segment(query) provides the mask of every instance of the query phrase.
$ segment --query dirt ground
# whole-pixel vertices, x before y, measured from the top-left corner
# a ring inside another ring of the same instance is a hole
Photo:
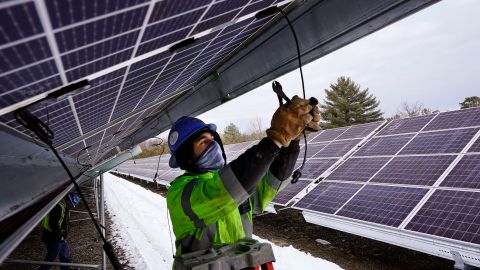
[[[323,227],[305,222],[300,211],[292,209],[286,209],[276,214],[271,214],[255,217],[254,222],[254,234],[266,239],[280,246],[286,246],[291,245],[300,250],[310,253],[315,256],[334,262],[346,270],[398,270],[402,269],[415,270],[453,270],[453,261],[447,260],[369,239]],[[91,220],[73,221],[68,238],[73,262],[89,264],[101,264],[101,243]],[[46,249],[40,241],[42,228],[38,225],[8,258],[15,259],[42,260]],[[130,178],[129,180],[165,197],[166,190],[162,187],[157,188],[154,184]],[[29,265],[9,264],[5,263],[0,269],[36,269],[36,266]],[[129,269],[123,256],[123,252],[120,247],[115,247],[116,252],[125,269]],[[91,208],[95,209],[93,202],[93,191],[88,187],[84,189],[89,195]],[[106,220],[107,234],[107,240],[111,237],[109,224],[111,223],[107,210]],[[87,218],[87,214],[72,213],[71,220]],[[326,240],[332,244],[324,245],[318,243],[317,239]],[[83,211],[83,207],[81,204],[74,210]],[[107,269],[114,269],[108,264]]]

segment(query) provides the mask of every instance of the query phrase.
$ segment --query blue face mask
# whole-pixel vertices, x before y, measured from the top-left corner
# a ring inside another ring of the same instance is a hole
[[[202,172],[211,171],[215,171],[221,169],[224,165],[225,162],[223,157],[221,148],[219,144],[215,141],[211,143],[194,164],[194,165],[198,170]]]

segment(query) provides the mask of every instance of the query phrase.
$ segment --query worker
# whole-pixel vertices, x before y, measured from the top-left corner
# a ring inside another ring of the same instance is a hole
[[[201,120],[191,117],[182,117],[175,122],[170,131],[168,140],[171,153],[169,164],[173,169],[179,167],[186,172],[174,180],[167,192],[167,203],[176,240],[176,256],[190,252],[209,248],[217,245],[232,244],[243,238],[252,236],[252,214],[261,213],[281,189],[291,181],[285,181],[292,173],[300,150],[299,139],[303,136],[302,132],[307,126],[309,131],[319,131],[320,112],[318,107],[310,105],[308,100],[294,97],[292,101],[279,107],[273,116],[270,127],[266,132],[268,136],[227,165],[222,142],[214,124],[206,124]]]
[[[74,207],[79,203],[80,199],[78,195],[71,193],[69,193],[43,218],[42,223],[43,229],[42,240],[45,244],[47,249],[47,253],[43,261],[50,262],[54,262],[58,256],[60,261],[66,263],[71,263],[69,246],[66,240],[69,226],[69,209]],[[43,270],[50,269],[51,266],[47,265],[43,265],[38,269]],[[69,268],[64,266],[60,269],[67,269]]]

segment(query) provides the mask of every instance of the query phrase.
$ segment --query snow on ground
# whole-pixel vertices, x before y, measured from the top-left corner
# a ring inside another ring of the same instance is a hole
[[[107,209],[112,219],[112,226],[114,242],[122,247],[131,266],[137,269],[171,269],[173,261],[172,254],[172,243],[169,233],[174,237],[173,232],[169,228],[167,221],[167,210],[165,198],[130,182],[107,173],[105,177],[105,196]],[[255,236],[258,241],[271,243],[277,260],[274,266],[276,270],[299,269],[307,270],[311,269],[336,270],[341,268],[335,264],[298,250],[291,246],[281,247]]]

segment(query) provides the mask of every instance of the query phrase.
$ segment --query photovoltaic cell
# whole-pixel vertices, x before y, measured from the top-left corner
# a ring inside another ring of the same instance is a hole
[[[300,179],[299,181],[294,184],[290,184],[285,188],[281,191],[279,193],[274,199],[272,202],[275,204],[283,205],[287,205],[289,202],[291,200],[312,182],[311,180]],[[290,181],[290,179],[288,179],[284,181]]]
[[[305,165],[302,172],[302,178],[310,179],[313,180],[318,179],[321,174],[325,172],[328,168],[332,166],[338,159],[309,159],[305,164]]]
[[[308,144],[307,147],[307,158],[309,158],[313,156],[318,152],[324,148],[329,143],[317,143],[315,144]],[[304,149],[302,148],[300,156],[303,157],[303,153]]]
[[[131,0],[127,1],[119,0],[101,1],[79,0],[72,1],[54,0],[47,0],[45,1],[50,18],[53,27],[57,28],[99,16],[107,14],[126,8],[147,2],[149,0]]]
[[[455,158],[455,155],[446,155],[444,156],[418,156],[398,157],[394,157],[392,161],[387,164],[371,181],[374,182],[416,185],[430,186],[434,184]]]
[[[453,169],[448,175],[442,182],[440,186],[461,188],[465,188],[480,189],[480,155],[465,155],[456,165]]]
[[[226,13],[226,12],[238,9],[246,5],[249,1],[250,0],[225,0],[227,1],[217,2],[211,6],[211,7],[206,14],[204,18],[207,19]]]
[[[4,44],[32,36],[43,32],[43,30],[33,2],[29,2],[24,4],[14,5],[8,8],[2,9],[0,11],[0,15],[2,27],[2,35],[0,35],[0,45]]]
[[[44,59],[52,57],[47,40],[43,36],[43,38],[36,39],[29,41],[13,46],[5,48],[0,51],[0,73],[4,73],[10,70],[23,67],[29,64],[35,63]]]
[[[313,158],[324,157],[341,157],[348,153],[351,150],[362,140],[360,139],[352,139],[354,140],[336,141],[332,142],[326,146],[321,150],[314,155]]]
[[[387,157],[375,157],[373,158],[349,158],[331,173],[325,180],[336,180],[359,181],[367,181],[380,169],[391,159]]]
[[[361,138],[366,137],[367,135],[371,133],[383,123],[383,121],[378,121],[373,123],[361,124],[352,126],[337,138],[335,139],[340,140],[346,139]]]
[[[419,132],[436,114],[432,114],[428,115],[408,118],[393,120],[383,128],[378,134],[378,136],[385,135],[401,134],[406,133]]]
[[[469,149],[468,152],[480,152],[480,138],[477,138],[477,139],[474,143]]]
[[[475,192],[448,190],[436,190],[424,205],[407,225],[405,229],[457,240],[480,245],[480,193]]]
[[[451,130],[432,132],[420,133],[399,153],[400,155],[417,154],[449,153],[459,153],[478,131],[480,128],[468,128],[470,129]]]
[[[144,42],[158,37],[160,33],[168,33],[175,29],[176,30],[184,28],[193,25],[199,20],[203,13],[205,9],[198,9],[200,10],[195,10],[191,12],[154,24],[147,27],[144,34],[142,38],[142,42]],[[193,27],[189,27],[190,30]]]
[[[55,37],[60,51],[61,53],[83,46],[88,45],[94,42],[101,40],[124,33],[124,32],[138,28],[142,25],[147,10],[146,6],[125,12],[78,26],[55,33]]]
[[[423,197],[427,193],[426,189],[411,188],[405,187],[387,186],[367,185],[348,202],[337,214],[338,215],[393,227],[398,227]]]
[[[401,135],[382,137],[375,137],[371,139],[356,152],[355,151],[354,156],[368,156],[391,155],[395,155],[415,134],[405,134]]]
[[[304,197],[300,200],[293,206],[296,208],[305,209],[323,213],[333,214],[352,196],[363,186],[359,184],[341,183],[326,182],[322,182]]]
[[[214,0],[207,0],[185,1],[181,2],[177,0],[166,0],[157,2],[152,13],[149,23],[164,19],[173,15],[177,14],[181,14],[185,12],[189,12],[203,7],[205,8],[210,3]]]
[[[312,143],[316,142],[320,142],[331,141],[338,137],[340,135],[348,129],[348,127],[344,127],[346,128],[341,128],[329,129],[325,130],[311,141]]]
[[[480,107],[475,107],[477,108],[472,108],[460,110],[441,113],[430,123],[426,126],[425,130],[431,130],[446,129],[464,127],[469,127],[480,126],[480,117],[477,116],[480,114]]]

